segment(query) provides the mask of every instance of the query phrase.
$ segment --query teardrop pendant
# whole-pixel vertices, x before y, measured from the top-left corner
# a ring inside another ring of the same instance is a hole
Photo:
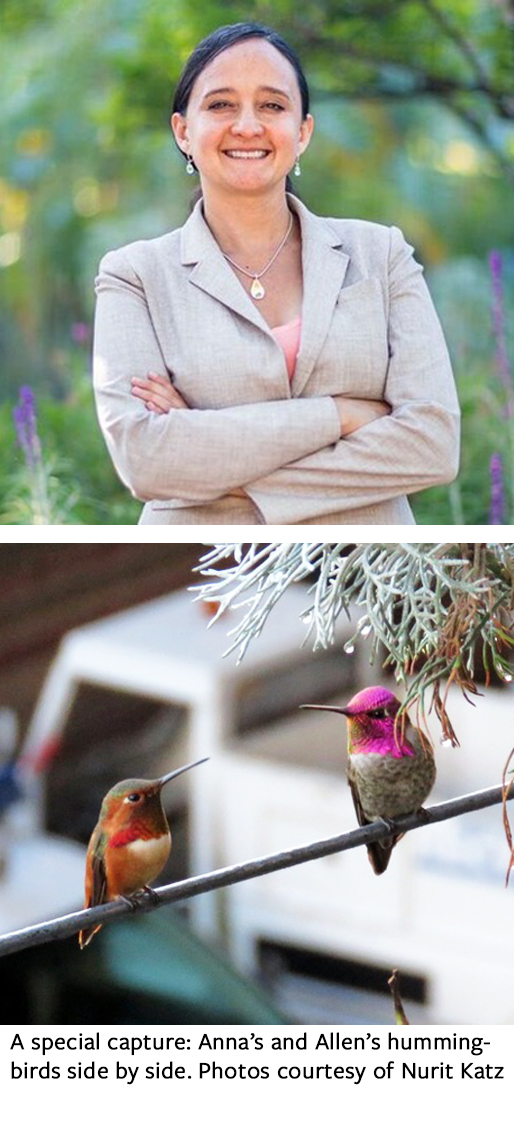
[[[263,298],[265,295],[265,290],[262,284],[256,276],[251,283],[250,292],[253,298],[258,300]]]

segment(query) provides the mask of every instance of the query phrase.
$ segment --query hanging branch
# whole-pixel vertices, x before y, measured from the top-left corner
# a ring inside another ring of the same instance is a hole
[[[373,842],[391,835],[391,824],[378,821],[331,838],[219,870],[158,888],[153,895],[144,894],[138,901],[137,911],[148,913],[158,905],[168,905],[208,892]],[[131,916],[125,901],[119,900],[0,936],[0,957],[78,934],[79,930]],[[396,832],[403,833],[430,823],[435,823],[505,802],[514,798],[514,783],[507,787],[503,784],[447,801],[395,821]]]
[[[507,802],[511,795],[514,788],[514,775],[510,767],[514,754],[514,748],[510,753],[503,770],[502,782],[503,794],[503,808],[502,806],[503,821],[507,842],[510,853],[510,858],[506,875],[505,885],[508,886],[511,872],[514,866],[514,845],[507,807]],[[507,775],[511,776],[510,780],[507,784]]]
[[[409,1021],[406,1015],[399,990],[398,969],[393,969],[391,976],[388,980],[388,984],[390,988],[393,999],[396,1023],[400,1025],[408,1025]]]

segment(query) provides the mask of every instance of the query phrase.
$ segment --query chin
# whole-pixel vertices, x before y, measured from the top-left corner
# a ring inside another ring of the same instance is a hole
[[[223,177],[223,183],[229,188],[241,189],[241,191],[252,191],[267,190],[285,182],[285,174],[278,176],[270,170],[266,171],[236,171],[234,177]]]

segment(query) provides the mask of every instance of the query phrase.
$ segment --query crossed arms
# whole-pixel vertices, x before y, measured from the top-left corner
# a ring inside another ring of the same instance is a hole
[[[386,388],[387,403],[340,396],[301,397],[206,410],[190,409],[170,381],[141,285],[127,261],[121,266],[114,253],[103,260],[95,329],[95,387],[100,422],[117,472],[138,499],[182,500],[196,505],[242,490],[257,504],[266,523],[303,522],[328,513],[362,507],[453,479],[457,472],[459,414],[450,363],[442,332],[420,269],[398,230],[392,228],[389,279],[389,337],[390,359]],[[120,292],[124,306],[123,321],[119,317]],[[129,317],[131,336],[123,332]]]

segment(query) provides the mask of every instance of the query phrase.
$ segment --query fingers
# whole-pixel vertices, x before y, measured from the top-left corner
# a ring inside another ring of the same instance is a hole
[[[167,409],[162,408],[155,402],[151,400],[145,400],[145,405],[147,409],[153,412],[160,414],[165,414],[169,412],[169,408]],[[137,394],[134,396],[138,396]]]
[[[189,408],[186,402],[172,384],[169,379],[153,372],[149,372],[147,378],[133,377],[131,381],[131,391],[133,395],[143,401],[148,410],[162,414],[168,413],[170,409],[185,409]]]

